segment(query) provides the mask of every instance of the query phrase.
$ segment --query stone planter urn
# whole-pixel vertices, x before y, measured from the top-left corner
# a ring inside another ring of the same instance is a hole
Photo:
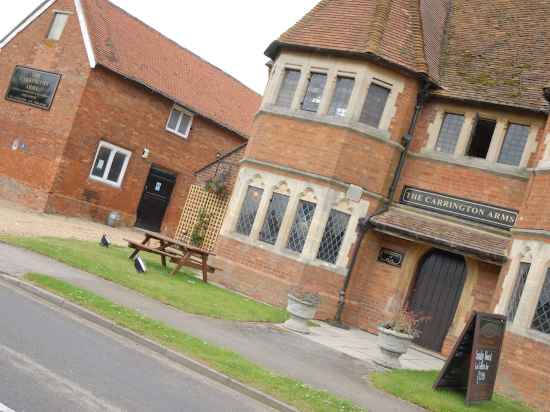
[[[415,336],[402,333],[380,326],[378,329],[379,333],[377,342],[381,352],[381,356],[375,360],[375,363],[386,368],[393,369],[398,369],[402,367],[399,358],[405,353],[406,353],[412,342]]]
[[[288,298],[287,311],[290,315],[290,319],[283,324],[284,327],[292,331],[304,334],[310,334],[308,322],[314,319],[317,310],[320,303],[320,299],[318,295],[309,293],[302,294],[294,293],[289,293]]]

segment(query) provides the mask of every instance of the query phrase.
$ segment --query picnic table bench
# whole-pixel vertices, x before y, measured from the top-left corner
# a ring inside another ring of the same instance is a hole
[[[215,273],[215,268],[208,264],[208,257],[213,254],[205,250],[153,232],[147,231],[143,231],[145,238],[141,243],[127,239],[125,239],[128,243],[128,247],[135,250],[128,258],[133,259],[141,252],[145,252],[160,255],[163,268],[167,266],[167,258],[176,266],[170,275],[174,275],[184,266],[201,270],[204,282],[208,283],[208,273]],[[159,245],[155,246],[151,245],[152,240],[158,241]]]

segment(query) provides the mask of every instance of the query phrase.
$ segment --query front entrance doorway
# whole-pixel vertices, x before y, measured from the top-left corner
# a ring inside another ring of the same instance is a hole
[[[410,299],[410,310],[416,314],[426,318],[420,325],[421,335],[415,340],[416,344],[439,353],[455,315],[464,286],[467,271],[464,257],[452,253],[439,250],[432,250],[423,257],[420,263]]]
[[[151,231],[159,232],[169,203],[176,180],[176,175],[152,166],[144,188],[143,194],[137,212],[136,226]]]

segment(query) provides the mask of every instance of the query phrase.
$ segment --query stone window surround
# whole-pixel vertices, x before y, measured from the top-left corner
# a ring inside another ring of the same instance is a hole
[[[391,90],[380,123],[379,130],[387,131],[397,110],[397,98],[403,91],[405,87],[404,81],[397,75],[386,69],[367,62],[360,62],[348,59],[327,57],[301,53],[283,52],[274,64],[262,104],[262,109],[269,109],[275,107],[275,102],[284,77],[285,69],[301,70],[301,76],[290,108],[290,112],[300,113],[304,112],[300,107],[305,94],[310,73],[327,73],[327,82],[323,94],[320,105],[315,117],[320,121],[324,119],[343,119],[352,124],[361,124],[359,120],[363,106],[366,100],[369,87],[372,82]],[[338,76],[353,78],[355,83],[345,116],[329,116],[328,113],[336,85]]]
[[[221,231],[223,236],[263,249],[276,254],[306,264],[322,268],[345,276],[351,248],[356,239],[356,228],[360,218],[366,216],[369,208],[369,202],[365,200],[354,202],[348,199],[344,191],[338,191],[325,186],[279,175],[243,165],[240,171]],[[335,265],[317,259],[317,254],[329,215],[332,208],[350,215],[350,221]],[[275,246],[259,241],[259,233],[264,222],[268,206],[273,193],[280,193],[290,197]],[[288,239],[300,199],[305,200],[316,204],[316,209],[302,253],[295,252],[287,248]],[[264,190],[254,225],[250,236],[241,235],[234,230],[246,192],[250,185]]]
[[[519,272],[520,263],[530,263],[531,267],[529,271],[521,299],[517,310],[514,322],[508,322],[508,330],[518,335],[523,336],[550,345],[550,335],[536,330],[531,327],[540,296],[546,276],[547,271],[550,267],[550,244],[541,241],[527,240],[514,240],[511,250],[510,256],[511,256],[509,268],[505,276],[502,286],[502,291],[500,299],[495,309],[496,313],[506,315],[509,302],[511,298]]]
[[[437,107],[436,116],[428,128],[428,142],[421,152],[428,154],[432,153],[451,159],[473,159],[471,166],[475,167],[475,163],[488,165],[495,164],[507,168],[516,169],[521,168],[525,169],[528,165],[529,159],[536,149],[536,140],[539,130],[543,126],[531,118],[510,113],[505,113],[491,110],[483,111],[468,108],[463,106],[448,104],[442,104]],[[530,127],[528,138],[521,161],[519,166],[503,165],[499,164],[498,160],[509,123],[515,123],[525,125]],[[491,142],[486,159],[468,157],[466,153],[474,126],[475,120],[477,116],[488,119],[495,120],[497,123]],[[464,122],[453,154],[440,152],[435,149],[444,118],[446,113],[459,114],[464,115]]]

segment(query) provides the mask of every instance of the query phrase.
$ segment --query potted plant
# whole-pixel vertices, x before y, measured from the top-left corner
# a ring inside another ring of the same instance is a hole
[[[422,320],[413,313],[406,310],[401,310],[392,319],[381,324],[378,328],[379,333],[377,342],[381,352],[381,356],[374,361],[380,365],[387,368],[394,369],[401,368],[401,364],[399,359],[408,349],[414,339],[421,335],[417,325]]]
[[[205,189],[207,192],[216,194],[220,196],[226,195],[227,190],[226,175],[225,173],[221,173],[216,175],[207,181],[205,185]]]
[[[300,288],[293,288],[288,294],[288,298],[287,311],[290,315],[290,319],[284,323],[284,327],[293,331],[304,334],[309,334],[309,322],[314,318],[320,303],[320,297],[318,293],[311,292]]]

